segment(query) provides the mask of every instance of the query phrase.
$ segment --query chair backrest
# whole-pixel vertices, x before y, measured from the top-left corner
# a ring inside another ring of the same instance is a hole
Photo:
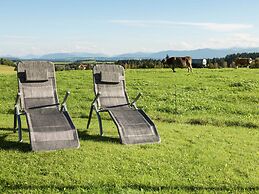
[[[123,67],[119,65],[101,64],[102,65],[96,65],[93,67],[94,89],[96,96],[99,92],[101,94],[97,101],[99,107],[104,108],[106,108],[120,105],[124,105],[129,103],[128,97],[126,92],[125,83],[125,74],[124,69]]]
[[[56,90],[55,69],[54,64],[50,62],[44,61],[22,61],[17,64],[18,89],[21,95],[21,103],[22,109],[27,109],[40,106],[46,106],[56,104],[58,103],[58,99]]]

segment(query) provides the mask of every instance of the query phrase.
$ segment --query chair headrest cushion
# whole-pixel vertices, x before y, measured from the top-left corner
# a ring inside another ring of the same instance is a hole
[[[26,81],[47,81],[48,79],[48,71],[47,69],[43,69],[39,68],[40,69],[33,68],[31,69],[29,69],[25,70],[26,76]]]
[[[117,72],[111,72],[105,71],[101,71],[101,82],[110,83],[119,83],[120,81],[120,74]]]

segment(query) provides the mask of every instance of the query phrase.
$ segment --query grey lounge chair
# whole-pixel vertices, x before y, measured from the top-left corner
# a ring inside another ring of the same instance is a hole
[[[137,108],[136,102],[142,94],[139,94],[130,104],[126,91],[125,86],[125,82],[124,67],[117,65],[97,65],[93,67],[93,74],[95,98],[92,103],[87,124],[88,129],[91,121],[93,109],[96,111],[100,129],[100,134],[103,135],[102,123],[101,119],[100,112],[108,111],[108,112],[115,123],[118,129],[119,134],[121,143],[126,144],[132,144],[149,143],[160,142],[160,138],[157,131],[156,127],[149,117],[145,113],[144,111]]]
[[[63,102],[59,109],[59,105],[56,88],[55,72],[54,63],[43,61],[24,61],[18,63],[17,67],[18,87],[18,93],[15,106],[14,121],[14,131],[17,131],[17,122],[18,124],[18,128],[19,140],[21,143],[22,139],[21,120],[20,115],[25,114],[26,116],[32,151],[41,151],[54,150],[68,148],[79,148],[79,141],[77,131],[67,111],[66,102],[69,92],[67,92]]]

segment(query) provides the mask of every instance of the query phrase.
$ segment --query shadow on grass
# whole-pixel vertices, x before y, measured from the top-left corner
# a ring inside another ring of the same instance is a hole
[[[229,192],[238,192],[236,191],[243,192],[255,192],[259,190],[258,186],[243,187],[239,186],[236,187],[218,186],[211,187],[201,186],[184,185],[180,186],[152,186],[140,184],[134,184],[122,186],[117,186],[112,184],[96,185],[92,184],[80,185],[59,185],[61,186],[53,185],[37,185],[39,186],[29,185],[15,184],[4,181],[6,180],[1,180],[3,188],[7,190],[47,190],[51,189],[61,191],[61,192],[65,190],[68,191],[79,190],[79,189],[91,191],[97,190],[101,191],[110,192],[116,191],[121,192],[121,190],[125,190],[130,189],[139,191],[144,192],[160,192],[162,191],[167,192],[175,190],[181,191],[192,192],[200,191]]]
[[[0,131],[12,131],[13,133],[14,129],[12,128],[0,128]]]
[[[118,144],[120,143],[120,139],[118,138],[111,137],[98,135],[91,135],[87,133],[89,132],[85,131],[78,131],[79,139],[82,140],[87,140],[99,142],[105,142],[114,143],[118,143]]]
[[[18,138],[17,136],[17,141],[13,141],[7,140],[6,139],[8,136],[8,134],[0,134],[0,149],[7,150],[12,150],[24,152],[29,152],[30,150],[30,144],[28,143],[22,142],[18,142]],[[13,132],[13,128],[1,128],[0,130],[7,131],[11,131],[12,134]]]
[[[225,127],[241,127],[253,129],[259,128],[259,126],[256,124],[252,122],[236,121],[235,120],[231,121],[232,120],[225,121],[215,120],[211,119],[211,120],[199,118],[193,118],[195,119],[190,119],[186,122],[187,124],[196,125],[210,125],[218,127],[222,126]]]

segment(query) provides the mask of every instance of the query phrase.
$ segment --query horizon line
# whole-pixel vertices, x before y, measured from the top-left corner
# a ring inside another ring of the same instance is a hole
[[[139,53],[152,54],[161,52],[174,51],[179,52],[183,51],[187,52],[191,51],[202,50],[206,49],[211,50],[222,50],[241,49],[259,49],[259,46],[256,47],[233,47],[215,48],[206,47],[202,48],[186,49],[171,49],[152,51],[140,51],[126,52],[111,54],[104,53],[98,52],[82,51],[78,52],[62,51],[49,52],[41,54],[26,54],[22,55],[10,54],[0,54],[1,59],[2,58],[7,57],[25,57],[29,55],[31,55],[37,57],[41,57],[45,55],[54,54],[79,54],[79,53],[83,54],[88,53],[86,54],[99,55],[106,55],[100,57],[115,57],[119,55],[128,54],[134,54]]]

